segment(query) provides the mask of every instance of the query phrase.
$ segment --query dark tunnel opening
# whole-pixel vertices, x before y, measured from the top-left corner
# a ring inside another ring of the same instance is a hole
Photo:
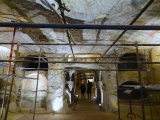
[[[22,66],[26,68],[29,68],[24,70],[28,71],[37,70],[38,70],[38,65],[39,63],[34,61],[39,61],[39,56],[35,55],[30,55],[26,56],[27,57],[23,60],[30,60],[30,62],[23,62]],[[41,62],[42,61],[48,61],[48,59],[43,55],[41,55],[40,62],[40,65],[39,70],[43,70],[48,71],[48,63]]]
[[[118,64],[118,69],[138,69],[137,56],[135,53],[127,53],[123,55],[122,55],[120,59],[118,60],[121,62],[123,62]],[[139,55],[140,59],[140,61],[144,61],[144,59],[143,55]],[[122,63],[124,62],[132,62],[130,63]],[[140,68],[141,69],[144,67],[141,65]]]

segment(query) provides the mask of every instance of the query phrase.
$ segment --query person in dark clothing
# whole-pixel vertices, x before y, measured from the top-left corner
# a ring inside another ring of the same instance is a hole
[[[82,82],[80,89],[81,89],[81,99],[84,98],[85,100],[85,92],[86,88]]]
[[[88,79],[87,88],[88,99],[91,99],[92,95],[92,84]]]

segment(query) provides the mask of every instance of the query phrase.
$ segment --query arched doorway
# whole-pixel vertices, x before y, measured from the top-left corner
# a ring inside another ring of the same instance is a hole
[[[38,81],[38,87],[37,94],[36,107],[39,108],[45,108],[46,110],[46,106],[47,88],[47,84],[48,73],[47,75],[48,69],[48,63],[42,62],[41,61],[48,61],[48,59],[43,55],[41,55],[40,62],[40,64],[38,63],[39,59],[39,56],[37,55],[29,55],[23,60],[28,60],[27,62],[23,62],[22,66],[24,67],[24,76],[27,78],[22,81],[21,92],[21,96],[22,100],[21,100],[20,104],[22,108],[30,108],[28,109],[33,110],[35,99],[36,88],[37,84],[37,79]],[[35,62],[36,60],[37,62]],[[38,66],[39,65],[41,66]]]
[[[21,106],[23,108],[30,108],[34,107],[35,96],[36,90],[37,80],[37,76],[38,76],[36,72],[31,74],[30,74],[26,76],[28,79],[23,80],[22,85],[22,93],[21,91],[22,95]],[[39,75],[38,85],[37,96],[37,101],[36,106],[39,108],[46,108],[46,104],[47,90],[47,79],[44,75],[40,74]]]
[[[107,98],[103,97],[100,96],[104,96],[100,94],[102,93],[100,89],[102,89],[102,87],[98,87],[102,85],[103,85],[103,81],[99,82],[99,75],[100,75],[98,71],[97,78],[98,78],[97,81],[94,73],[94,71],[98,70],[97,71],[104,69],[103,67],[97,65],[81,64],[75,64],[77,65],[72,65],[65,67],[67,68],[74,69],[75,71],[75,86],[73,87],[77,87],[76,88],[76,94],[81,95],[81,93],[79,92],[77,94],[77,91],[81,91],[80,90],[81,83],[83,83],[86,87],[87,89],[87,81],[89,80],[92,84],[92,99],[94,98],[99,100],[99,98],[100,98],[100,102],[101,104],[103,100],[101,100],[101,98],[104,99],[105,99]],[[85,93],[85,97],[88,98],[87,95],[86,91]],[[97,87],[100,91],[98,93],[97,91]],[[105,100],[104,100],[105,102],[107,101]],[[104,93],[105,95],[105,92]]]
[[[117,91],[118,96],[120,100],[123,100],[120,102],[125,102],[126,100],[128,104],[128,100],[131,99],[134,101],[140,101],[142,94],[143,96],[143,98],[146,98],[147,96],[146,90],[145,92],[144,89],[142,93],[140,89],[134,89],[134,86],[140,86],[145,83],[146,73],[144,71],[140,71],[140,75],[141,74],[139,77],[139,70],[141,70],[145,68],[144,64],[140,64],[140,66],[137,65],[139,65],[138,62],[142,62],[146,60],[145,59],[144,55],[139,54],[139,61],[137,61],[137,54],[135,53],[127,53],[123,55],[122,55],[119,60],[118,69],[119,70],[118,75],[119,83]],[[143,81],[140,82],[140,79],[143,79]],[[120,71],[123,69],[125,71]]]

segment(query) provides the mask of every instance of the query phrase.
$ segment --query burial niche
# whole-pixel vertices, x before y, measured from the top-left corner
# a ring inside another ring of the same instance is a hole
[[[123,55],[122,55],[119,60],[119,62],[122,62],[118,64],[118,68],[119,70],[122,69],[138,69],[137,59],[137,55],[134,53],[127,53]],[[145,60],[143,55],[139,55],[140,59],[141,62]],[[144,68],[143,67],[141,63],[140,69]]]
[[[140,100],[141,98],[141,96],[140,89],[134,89],[133,85],[134,86],[140,86],[140,84],[138,82],[134,81],[129,81],[122,83],[119,87],[118,91],[118,95],[119,99],[124,99],[128,100],[129,99],[129,95],[130,95],[130,99],[136,100]],[[147,94],[146,91],[143,91],[143,98],[147,98]],[[128,86],[129,87],[124,87],[124,86]]]
[[[29,55],[25,57],[27,58],[23,59],[27,61],[25,62],[23,62],[23,67],[27,68],[29,69],[24,69],[27,71],[38,70],[38,66],[39,56],[37,55]],[[41,55],[40,61],[40,65],[39,70],[43,70],[47,71],[48,69],[48,63],[46,62],[45,64],[44,61],[48,61],[48,59],[43,55]],[[29,62],[27,62],[28,59]]]

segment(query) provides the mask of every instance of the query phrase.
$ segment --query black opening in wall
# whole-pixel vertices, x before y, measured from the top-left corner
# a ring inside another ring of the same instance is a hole
[[[29,69],[25,69],[26,71],[37,70],[38,68],[38,66],[39,56],[33,55],[30,55],[26,56],[27,57],[23,60],[28,60],[31,62],[23,62],[22,66]],[[39,70],[43,70],[48,71],[48,63],[46,63],[40,62],[40,65]],[[41,55],[40,61],[48,61],[48,59],[43,55]],[[35,62],[36,61],[38,62]]]
[[[134,53],[129,53],[122,55],[120,59],[119,58],[119,62],[123,62],[118,64],[118,69],[138,69],[137,59],[137,55]],[[140,60],[140,61],[144,61],[144,56],[140,55],[139,54]],[[141,69],[144,67],[141,65],[140,68]],[[126,62],[131,62],[129,63],[124,63]]]
[[[130,98],[136,100],[140,100],[141,96],[140,91],[140,89],[134,89],[134,87],[123,87],[123,85],[132,85],[130,86],[135,85],[140,85],[138,82],[134,81],[128,81],[126,82],[125,82],[118,87],[118,91],[117,91],[119,99],[127,99],[128,101],[129,97],[130,94]],[[143,91],[143,98],[147,98],[147,95],[146,91]],[[127,91],[129,91],[130,90],[129,94]]]

